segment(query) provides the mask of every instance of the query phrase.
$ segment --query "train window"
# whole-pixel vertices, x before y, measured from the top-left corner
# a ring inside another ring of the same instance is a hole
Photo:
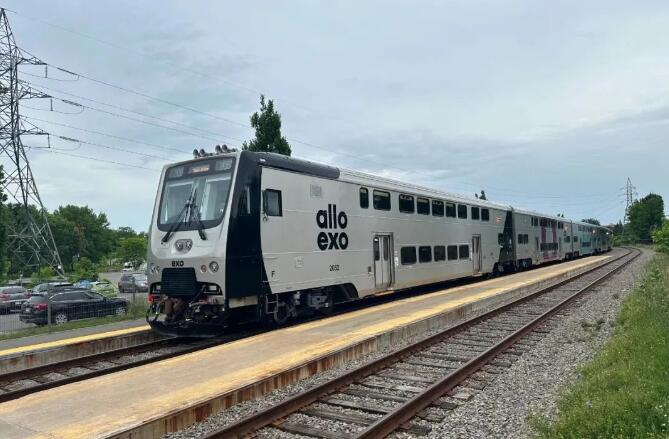
[[[442,201],[436,200],[432,200],[432,215],[435,216],[443,217],[444,215],[444,202]]]
[[[570,240],[570,236],[566,235],[564,239],[565,243],[570,243],[571,239]]]
[[[446,217],[451,217],[455,218],[456,216],[456,210],[455,205],[456,204],[447,202],[446,205]]]
[[[267,216],[282,216],[282,196],[281,191],[277,190],[270,189],[266,189],[263,193],[263,201],[264,211]]]
[[[447,248],[447,256],[449,261],[458,259],[458,249],[456,245],[449,245]]]
[[[518,244],[523,244],[523,236],[522,234],[518,234]]]
[[[559,222],[557,223],[558,225],[558,229],[564,229],[564,225],[563,222]]]
[[[482,209],[481,210],[481,220],[484,221],[489,221],[490,218],[489,213],[489,209],[484,208]]]
[[[369,193],[367,188],[362,187],[361,186],[359,195],[360,201],[360,207],[366,209],[369,207]]]
[[[573,239],[575,243],[578,242],[578,236],[574,236],[574,239]]]
[[[391,208],[390,193],[385,191],[373,190],[373,205],[374,209],[379,210],[390,210]]]
[[[379,239],[380,238],[374,238],[373,242],[373,246],[374,260],[379,262],[380,258]]]
[[[407,213],[414,213],[415,210],[414,197],[410,195],[400,194],[399,197],[399,208],[400,212]]]
[[[440,261],[444,261],[446,258],[446,250],[445,246],[435,246],[434,249],[434,260],[435,262]]]
[[[539,222],[539,225],[542,227],[546,227],[547,225],[547,220],[545,218],[541,218]]]
[[[469,245],[460,245],[459,248],[459,259],[461,260],[465,259],[469,259]]]
[[[432,248],[429,246],[420,246],[419,249],[419,262],[424,263],[428,263],[432,261]]]
[[[430,203],[429,199],[425,198],[419,198],[421,197],[417,198],[417,212],[418,214],[429,215],[430,213]]]
[[[415,264],[417,260],[416,253],[416,247],[402,247],[401,250],[401,263],[404,265],[408,265]]]
[[[472,207],[471,210],[471,219],[474,220],[479,220],[480,218],[480,208],[478,207]]]
[[[467,219],[467,206],[458,204],[458,218]]]

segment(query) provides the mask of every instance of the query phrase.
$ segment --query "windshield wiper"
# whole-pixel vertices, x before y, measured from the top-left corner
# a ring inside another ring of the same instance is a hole
[[[196,222],[198,233],[202,241],[207,239],[204,229],[205,229],[204,223],[201,220],[199,211],[196,205],[192,204],[189,216],[188,224],[190,225],[194,219]]]
[[[181,225],[186,223],[186,219],[189,213],[194,205],[194,201],[197,191],[198,190],[194,188],[185,203],[176,220],[168,230],[161,240],[164,243],[168,242],[173,234],[181,227]],[[182,222],[182,218],[185,220]]]

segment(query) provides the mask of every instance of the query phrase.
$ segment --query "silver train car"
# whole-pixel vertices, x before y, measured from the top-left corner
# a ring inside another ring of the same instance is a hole
[[[227,327],[244,322],[261,322],[280,325],[301,314],[329,313],[335,304],[381,293],[471,276],[501,273],[610,250],[612,233],[606,228],[456,195],[396,181],[270,153],[235,151],[206,156],[166,166],[162,172],[149,232],[148,277],[150,292],[147,319],[155,330],[174,335],[197,336],[217,335]]]

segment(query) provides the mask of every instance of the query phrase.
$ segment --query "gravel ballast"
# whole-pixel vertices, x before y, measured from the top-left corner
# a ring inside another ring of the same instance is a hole
[[[646,250],[636,260],[588,294],[579,306],[571,308],[569,314],[560,317],[550,326],[551,330],[545,337],[521,355],[516,362],[467,403],[448,413],[441,424],[432,424],[433,429],[428,438],[530,438],[533,434],[529,420],[531,415],[555,419],[557,415],[557,400],[560,394],[578,379],[579,368],[592,359],[614,332],[614,322],[623,300],[636,284],[643,279],[645,265],[652,258],[653,252]]]
[[[590,293],[577,309],[571,309],[568,316],[559,317],[559,325],[551,325],[551,331],[519,357],[512,366],[495,375],[490,384],[456,409],[448,411],[435,410],[446,416],[441,424],[418,422],[432,427],[431,438],[509,437],[524,438],[532,435],[528,420],[529,412],[553,418],[556,414],[556,398],[564,387],[578,379],[578,367],[590,360],[612,334],[614,329],[612,325],[623,299],[643,273],[643,266],[652,256],[652,252],[646,250],[637,260]],[[339,376],[347,371],[388,353],[389,349],[370,354],[357,360],[303,380],[295,384],[273,392],[257,400],[243,402],[183,430],[165,435],[164,439],[198,438],[211,431],[232,423],[244,417],[271,406],[290,396]],[[271,429],[262,437],[298,437]],[[426,333],[393,346],[392,350],[396,350],[430,334]]]

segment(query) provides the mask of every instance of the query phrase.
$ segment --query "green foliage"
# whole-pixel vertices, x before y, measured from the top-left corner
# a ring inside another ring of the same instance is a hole
[[[81,279],[94,280],[98,280],[98,270],[96,265],[91,260],[86,257],[83,257],[73,263],[74,272],[72,277],[74,281],[81,280]]]
[[[581,222],[582,222],[599,226],[601,225],[600,221],[594,218],[586,218],[581,220]]]
[[[662,227],[653,232],[652,238],[657,250],[664,253],[669,253],[669,220],[664,220]]]
[[[651,234],[653,230],[661,226],[665,217],[663,200],[661,196],[652,193],[641,199],[634,201],[630,207],[628,212],[629,220],[629,226],[628,224],[629,233],[634,239],[649,242],[651,238]]]
[[[543,439],[590,438],[665,438],[669,436],[669,330],[669,296],[666,291],[669,286],[669,256],[659,256],[649,265],[644,281],[626,298],[616,322],[616,334],[592,362],[582,369],[582,378],[559,402],[559,418],[555,423],[537,421],[538,436]]]
[[[281,134],[281,115],[275,111],[273,100],[269,100],[265,103],[265,95],[260,95],[260,113],[256,112],[250,117],[251,126],[255,129],[255,139],[243,143],[242,148],[249,151],[256,151],[271,152],[291,156],[291,148],[286,139]]]
[[[35,285],[40,283],[49,281],[56,276],[55,271],[50,267],[46,266],[41,268],[38,272],[32,273],[31,278],[31,284]]]
[[[124,261],[131,262],[136,267],[142,263],[147,254],[148,240],[146,236],[137,236],[133,237],[129,237],[121,239],[116,255]]]
[[[113,234],[110,229],[106,214],[102,213],[96,213],[87,206],[66,205],[59,208],[49,215],[49,220],[54,238],[63,263],[66,268],[74,269],[73,263],[79,258],[86,258],[94,262],[98,262],[113,249]]]

